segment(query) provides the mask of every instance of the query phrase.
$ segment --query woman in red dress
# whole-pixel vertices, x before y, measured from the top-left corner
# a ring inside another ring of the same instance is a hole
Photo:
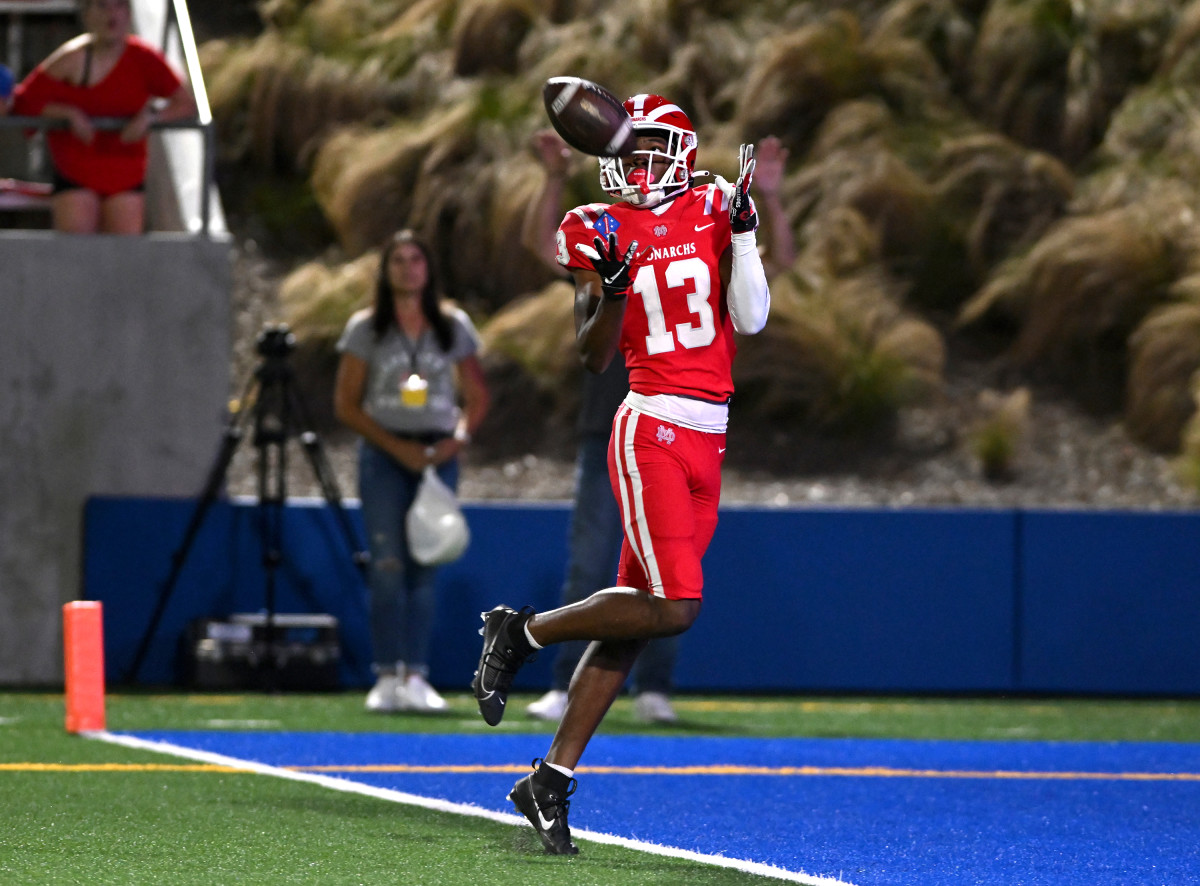
[[[159,51],[131,33],[131,0],[82,0],[80,12],[86,32],[64,43],[30,73],[14,92],[12,112],[19,115],[52,117],[67,121],[67,128],[48,130],[47,141],[54,168],[52,205],[55,230],[74,233],[142,233],[145,213],[144,186],[147,162],[147,134],[152,123],[194,117],[196,110],[191,91]],[[97,130],[92,120],[103,117],[124,118],[127,122],[120,130]],[[155,111],[156,99],[167,99],[162,108]]]

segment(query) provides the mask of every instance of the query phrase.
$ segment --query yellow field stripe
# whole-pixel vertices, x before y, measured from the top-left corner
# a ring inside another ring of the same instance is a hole
[[[721,776],[838,777],[977,779],[1133,781],[1165,781],[1200,782],[1200,773],[1095,772],[1057,771],[965,770],[909,769],[886,767],[755,766],[731,764],[688,766],[582,766],[574,771],[583,774]],[[282,767],[295,771],[338,773],[477,774],[526,773],[530,767],[511,765],[453,765],[374,764],[370,765],[335,765]]]
[[[837,777],[1091,781],[1176,782],[1200,782],[1200,773],[973,770],[909,769],[877,766],[859,767],[783,766],[770,767],[734,764],[685,766],[585,766],[575,770],[581,774],[704,776]],[[438,764],[434,765],[400,764],[369,764],[365,765],[316,765],[279,767],[292,771],[357,774],[521,774],[529,771],[529,767],[511,764],[485,765]],[[0,764],[0,772],[115,772],[244,773],[250,770],[232,766],[205,764],[87,763],[74,764],[19,762]]]

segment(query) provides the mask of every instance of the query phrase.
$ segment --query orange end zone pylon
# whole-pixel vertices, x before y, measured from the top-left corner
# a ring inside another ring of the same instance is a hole
[[[65,668],[66,730],[72,733],[105,730],[105,688],[102,613],[101,603],[93,601],[74,601],[63,605]]]

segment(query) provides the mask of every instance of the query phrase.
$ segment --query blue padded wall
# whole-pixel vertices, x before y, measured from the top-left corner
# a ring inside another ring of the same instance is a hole
[[[193,619],[265,610],[267,587],[257,508],[217,500],[204,516],[187,552],[181,549],[187,527],[197,507],[193,500],[175,499],[92,498],[85,507],[84,597],[104,602],[106,674],[110,682],[125,681],[161,596],[168,600],[137,676],[139,682],[158,684],[176,681],[178,643],[187,625]],[[327,612],[338,616],[343,637],[342,679],[350,686],[366,680],[369,670],[365,589],[332,513],[326,507],[290,504],[283,511],[283,560],[276,571],[275,612]],[[167,594],[165,586],[175,555],[187,553],[174,586]],[[353,515],[361,538],[361,522]]]
[[[1044,512],[954,509],[823,509],[727,507],[705,561],[706,593],[702,615],[682,641],[675,682],[680,690],[1200,694],[1200,561],[1193,555],[1200,532],[1200,515],[1184,513]],[[479,613],[501,602],[544,609],[557,604],[566,565],[567,503],[467,503],[473,541],[464,558],[439,572],[439,601],[431,665],[434,684],[453,691],[467,687],[479,652]],[[196,504],[189,500],[95,498],[85,511],[84,597],[105,602],[106,668],[111,683],[124,681]],[[178,640],[191,619],[264,610],[266,590],[256,504],[218,500],[201,524],[137,680],[143,683],[175,682]],[[333,513],[321,501],[298,501],[284,508],[283,561],[277,573],[276,612],[329,612],[340,620],[343,645],[342,683],[354,688],[371,682],[365,587]],[[539,690],[549,685],[552,649],[519,673],[517,689]],[[352,502],[347,511],[361,539],[361,516]]]
[[[1200,690],[1200,519],[1189,513],[1125,513],[1031,512],[1022,516],[1020,619],[1023,628],[1019,658],[1019,688],[1032,691],[1069,692],[1189,694]]]
[[[168,590],[165,583],[197,506],[194,501],[93,497],[85,508],[84,597],[104,602],[106,673],[110,682],[124,682],[144,637],[152,638],[136,681],[158,685],[177,681],[178,642],[188,623],[197,618],[222,618],[233,613],[266,611],[267,582],[258,507],[252,503],[215,502],[201,520],[174,586]],[[439,685],[467,686],[478,655],[479,612],[500,602],[548,608],[558,600],[566,554],[567,506],[467,508],[473,538],[467,556],[439,572],[439,598],[431,670]],[[338,618],[342,641],[342,682],[348,686],[366,685],[372,680],[365,583],[353,562],[352,549],[332,511],[320,501],[290,502],[283,512],[281,564],[275,571],[275,613],[330,613]],[[549,682],[549,655],[522,671],[517,686],[540,686]],[[360,511],[353,504],[346,508],[359,543],[364,538]],[[156,630],[148,632],[155,607],[163,597],[167,601]]]
[[[1014,522],[1012,512],[913,510],[725,509],[705,563],[705,610],[682,641],[677,684],[686,688],[882,690],[919,688],[926,691],[997,690],[1011,687],[1014,632],[1012,603]]]

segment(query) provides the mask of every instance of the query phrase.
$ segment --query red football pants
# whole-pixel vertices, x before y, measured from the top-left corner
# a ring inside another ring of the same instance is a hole
[[[717,525],[725,435],[695,431],[640,413],[623,404],[615,415],[609,449],[609,475],[621,511],[625,533],[617,576],[618,585],[640,589],[668,599],[701,598],[703,588],[702,559]]]

